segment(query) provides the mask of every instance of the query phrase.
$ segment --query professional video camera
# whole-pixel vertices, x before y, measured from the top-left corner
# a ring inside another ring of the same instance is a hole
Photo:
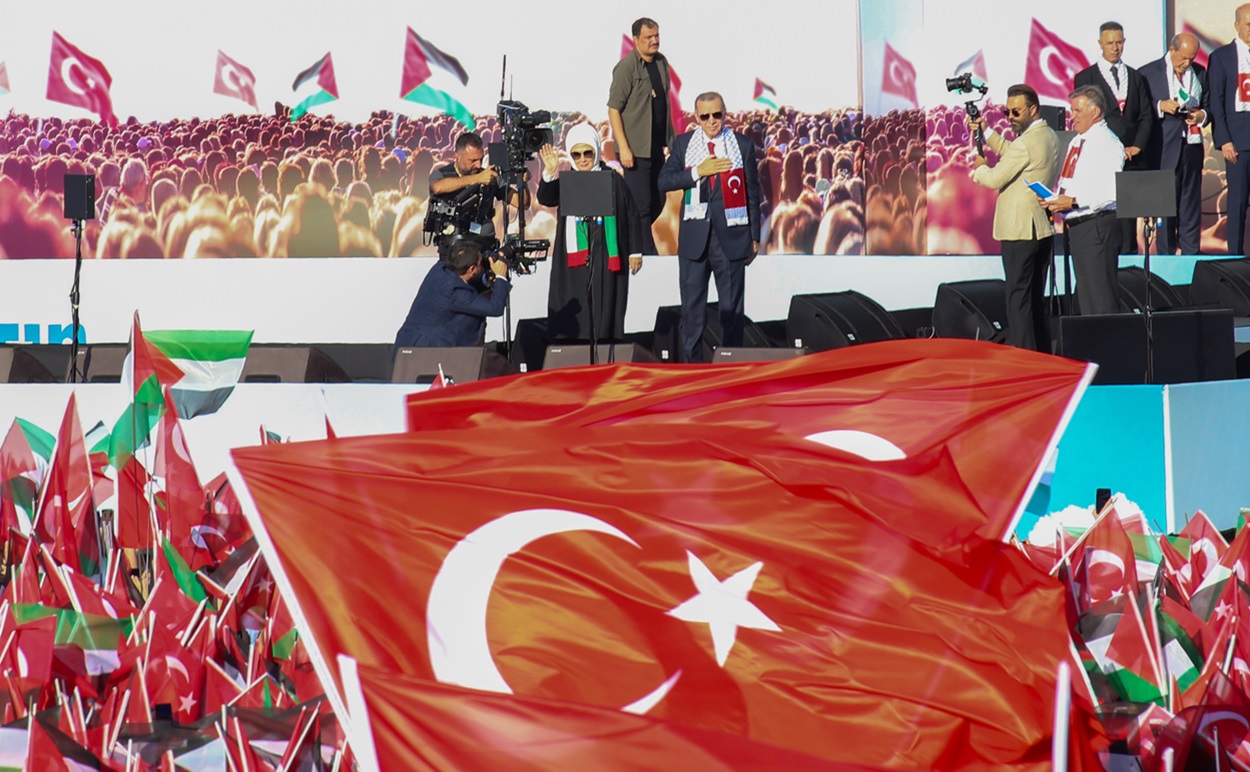
[[[547,260],[550,242],[544,239],[524,239],[518,234],[509,234],[502,243],[497,242],[493,248],[485,249],[483,253],[486,258],[504,261],[515,274],[527,275],[533,272],[535,262]]]
[[[503,184],[520,184],[526,162],[545,144],[553,144],[554,137],[552,129],[541,127],[551,121],[551,112],[544,110],[532,111],[520,101],[499,101],[497,116],[501,131],[501,143],[506,149],[505,157],[498,162],[492,157],[492,161],[498,170]]]
[[[979,92],[979,96],[965,102],[965,110],[970,119],[977,120],[981,115],[977,102],[984,98],[988,91],[988,84],[984,81],[970,73],[963,73],[954,77],[946,78],[945,83],[948,92],[963,94],[970,94],[975,91]],[[980,155],[984,156],[984,132],[978,128],[975,133],[978,151]]]

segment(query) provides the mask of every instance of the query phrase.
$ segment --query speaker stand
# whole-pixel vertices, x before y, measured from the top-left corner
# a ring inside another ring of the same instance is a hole
[[[72,330],[70,356],[70,366],[67,373],[67,383],[78,383],[83,375],[79,370],[78,353],[79,349],[80,323],[80,280],[82,261],[82,241],[84,225],[84,219],[74,219],[71,226],[75,239],[75,259],[73,280],[70,294]]]

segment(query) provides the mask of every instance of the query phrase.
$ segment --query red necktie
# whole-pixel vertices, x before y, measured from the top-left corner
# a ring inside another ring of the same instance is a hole
[[[710,191],[714,192],[718,189],[719,174],[715,174],[711,176],[710,185]],[[715,146],[713,141],[709,140],[708,143],[708,149],[710,156],[715,157]]]

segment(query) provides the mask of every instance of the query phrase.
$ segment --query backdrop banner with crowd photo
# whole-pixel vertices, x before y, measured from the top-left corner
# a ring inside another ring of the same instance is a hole
[[[0,193],[0,255],[15,258],[72,257],[75,246],[63,219],[61,192],[65,173],[96,174],[98,218],[87,223],[83,248],[85,257],[342,256],[392,257],[434,254],[422,235],[430,170],[450,161],[458,134],[472,127],[488,142],[501,139],[495,110],[501,95],[552,114],[557,145],[570,125],[590,120],[605,138],[604,157],[615,163],[606,105],[612,68],[632,47],[629,28],[635,17],[660,11],[634,5],[588,19],[586,4],[556,0],[531,13],[501,0],[477,3],[469,20],[460,7],[362,0],[345,13],[341,7],[314,3],[297,11],[275,0],[220,0],[185,18],[187,34],[136,0],[107,5],[69,0],[52,17],[27,4],[7,9],[0,39]],[[660,13],[661,51],[669,58],[678,129],[690,126],[696,95],[708,91],[722,92],[733,126],[752,137],[760,149],[767,253],[862,253],[862,181],[859,177],[859,80],[827,76],[858,71],[858,7],[850,1],[820,5],[784,0],[768,11],[784,24],[756,24],[757,5],[730,0],[711,16],[696,6],[671,6]],[[134,208],[110,207],[128,161],[143,159],[148,183]],[[675,254],[679,196],[674,193],[654,232],[660,254]],[[554,238],[555,212],[536,205],[529,213],[528,238]]]

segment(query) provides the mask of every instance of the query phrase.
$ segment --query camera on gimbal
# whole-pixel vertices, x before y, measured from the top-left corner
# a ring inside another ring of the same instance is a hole
[[[981,114],[977,104],[980,99],[984,98],[988,91],[988,84],[971,73],[966,72],[956,76],[944,79],[948,92],[963,94],[970,94],[976,91],[980,95],[965,102],[964,106],[967,115],[973,120],[980,118]],[[984,157],[983,140],[983,131],[976,129],[976,140],[979,153]]]

